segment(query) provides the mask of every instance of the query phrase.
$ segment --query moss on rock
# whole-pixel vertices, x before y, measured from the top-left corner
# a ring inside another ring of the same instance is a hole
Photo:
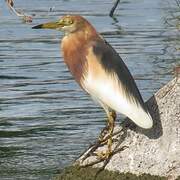
[[[112,172],[105,170],[97,174],[97,172],[100,170],[97,168],[88,167],[86,168],[82,168],[78,166],[72,166],[65,168],[61,173],[54,178],[54,180],[164,180],[168,179],[164,177],[154,176],[148,174],[144,174],[139,176],[129,173],[123,173],[119,174],[118,172]]]

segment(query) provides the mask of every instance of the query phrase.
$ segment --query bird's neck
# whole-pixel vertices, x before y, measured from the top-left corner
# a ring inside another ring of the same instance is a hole
[[[80,30],[70,33],[66,33],[62,41],[63,45],[65,43],[74,43],[72,42],[76,43],[76,45],[80,44],[81,47],[82,45],[87,43],[88,41],[88,43],[93,40],[99,38],[99,35],[93,27],[89,26],[85,28],[83,28]]]
[[[86,60],[87,51],[88,47],[92,41],[97,39],[100,38],[100,37],[97,32],[92,28],[94,27],[86,27],[88,28],[83,28],[83,29],[73,33],[71,33],[67,35],[62,39],[61,46],[65,62],[78,83],[80,84],[80,81],[83,75],[83,71],[85,66]]]
[[[93,41],[101,38],[94,28],[90,25],[86,27],[72,33],[65,35],[63,39],[62,38],[61,46],[63,54],[65,61],[68,60],[68,61],[73,58],[74,61],[75,58],[79,58],[81,50],[82,51],[85,51],[86,47]],[[79,55],[79,56],[77,56],[77,52]],[[74,56],[75,54],[76,56]],[[72,57],[73,55],[74,57]]]

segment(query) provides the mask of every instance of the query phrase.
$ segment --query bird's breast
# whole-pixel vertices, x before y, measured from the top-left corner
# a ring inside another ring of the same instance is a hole
[[[61,46],[61,47],[63,54],[64,60],[69,69],[71,73],[75,79],[79,84],[81,86],[81,80],[83,77],[84,72],[85,74],[85,65],[86,61],[85,57],[86,49],[83,45],[83,42],[80,41],[76,38],[71,37],[67,37],[65,36],[62,41]]]

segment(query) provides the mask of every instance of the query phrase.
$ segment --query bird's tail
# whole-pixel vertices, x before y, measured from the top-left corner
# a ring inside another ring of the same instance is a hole
[[[152,128],[153,124],[153,121],[151,116],[149,112],[144,110],[141,106],[139,106],[135,107],[137,108],[133,107],[133,111],[132,111],[127,115],[134,123],[143,128],[148,129]]]

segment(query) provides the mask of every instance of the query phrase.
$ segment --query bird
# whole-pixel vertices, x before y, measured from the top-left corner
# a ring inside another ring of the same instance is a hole
[[[138,126],[145,129],[150,129],[153,125],[153,121],[148,109],[145,104],[142,97],[132,76],[126,65],[120,56],[110,44],[98,33],[93,25],[85,18],[79,15],[64,15],[56,21],[37,25],[31,28],[36,29],[53,29],[64,32],[64,35],[61,41],[61,48],[64,60],[64,61],[75,80],[83,90],[89,94],[95,101],[97,101],[107,114],[107,124],[104,130],[100,134],[99,139],[102,143],[106,134],[108,134],[107,147],[106,151],[100,152],[96,155],[103,159],[107,159],[112,153],[112,139],[115,122],[117,116],[116,113],[120,113],[124,115],[134,122]]]

